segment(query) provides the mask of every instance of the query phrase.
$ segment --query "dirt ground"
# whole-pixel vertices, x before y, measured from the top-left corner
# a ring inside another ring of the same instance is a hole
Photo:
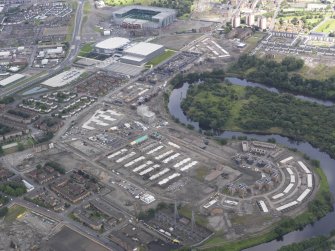
[[[170,33],[190,31],[193,29],[195,29],[198,31],[200,28],[207,27],[211,26],[213,24],[212,22],[193,20],[179,20],[175,22],[167,27],[163,29],[161,33],[165,34]]]
[[[23,216],[18,219],[9,222],[5,219],[0,221],[0,250],[35,250],[40,246],[43,241],[47,240],[49,234],[54,226],[55,225],[45,221],[35,215],[31,214],[30,212],[26,212]],[[17,246],[17,249],[10,248],[13,247]]]
[[[162,36],[155,39],[150,42],[157,43],[163,45],[167,48],[177,50],[181,49],[184,46],[192,41],[193,41],[201,36],[201,34],[192,33],[190,34],[184,34],[176,35],[178,34],[172,35]]]
[[[93,250],[98,251],[107,251],[108,249],[96,243],[74,231],[67,227],[63,227],[62,230],[55,235],[49,240],[45,242],[42,249],[40,250],[51,251],[71,251],[76,250],[89,251]]]

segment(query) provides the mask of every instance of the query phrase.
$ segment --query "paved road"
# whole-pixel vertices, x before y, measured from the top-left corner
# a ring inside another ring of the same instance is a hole
[[[18,85],[14,85],[7,88],[0,93],[0,99],[6,96],[11,95],[28,87],[46,80],[60,72],[64,70],[64,68],[72,64],[78,53],[79,53],[81,41],[80,38],[80,34],[83,16],[83,6],[84,0],[79,0],[77,9],[75,15],[74,29],[73,30],[72,38],[69,44],[70,48],[66,57],[58,66],[50,70],[46,73],[39,76],[25,83]]]
[[[272,18],[271,22],[269,26],[269,30],[273,30],[275,25],[275,21],[280,10],[281,5],[282,1],[283,0],[280,0],[277,2],[276,9]]]

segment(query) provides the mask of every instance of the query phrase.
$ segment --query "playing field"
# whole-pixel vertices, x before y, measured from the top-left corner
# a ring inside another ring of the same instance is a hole
[[[334,18],[330,18],[328,19],[322,23],[317,27],[316,32],[320,32],[327,33],[334,32],[335,30],[335,20]]]
[[[149,4],[153,1],[151,0],[104,0],[105,4],[114,6],[125,5],[133,5],[137,4],[146,5],[151,5]]]
[[[174,55],[176,51],[170,50],[166,50],[164,53],[154,58],[149,62],[146,64],[155,66],[166,60]]]

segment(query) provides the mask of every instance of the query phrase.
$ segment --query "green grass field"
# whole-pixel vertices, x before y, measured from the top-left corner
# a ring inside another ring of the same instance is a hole
[[[321,47],[333,47],[334,45],[334,43],[326,41],[320,41],[310,40],[309,42],[308,40],[308,45],[316,46]]]
[[[240,100],[240,102],[235,102],[237,103],[232,104],[231,111],[231,117],[227,120],[226,125],[228,127],[233,129],[231,130],[241,130],[241,129],[235,122],[239,115],[240,111],[244,104],[248,103],[248,102],[244,100]],[[244,96],[245,94],[245,89],[241,86],[233,86],[238,88],[234,88],[234,89],[238,94],[240,96]]]
[[[125,5],[139,4],[144,5],[149,5],[154,1],[150,0],[104,0],[105,4],[108,5],[114,6]]]
[[[152,66],[150,65],[155,66],[161,63],[171,57],[177,52],[172,50],[166,49],[164,53],[154,58],[145,65]]]
[[[335,19],[331,18],[329,18],[329,19],[322,23],[317,27],[316,32],[320,32],[327,33],[335,31]]]
[[[35,140],[34,139],[29,137],[30,138],[19,140],[21,141],[16,141],[17,145],[16,147],[12,147],[7,149],[4,149],[3,152],[4,155],[14,153],[18,151],[22,151],[29,148],[32,148],[34,144],[36,144]],[[15,142],[9,142],[5,144],[4,145],[15,143]]]
[[[248,46],[247,50],[250,51],[255,48],[258,44],[263,38],[266,34],[267,33],[259,32],[255,32],[253,35],[246,39],[246,44],[247,42]]]
[[[8,209],[8,212],[4,219],[6,223],[7,222],[10,223],[16,220],[18,216],[19,216],[25,212],[26,212],[27,209],[23,207],[18,205],[15,205],[13,206]]]
[[[83,10],[85,15],[89,14],[91,10],[91,5],[89,1],[86,1],[84,4],[84,10]]]
[[[84,57],[88,54],[93,50],[93,43],[86,43],[81,49],[79,53],[79,56]]]
[[[300,70],[297,72],[306,78],[321,80],[324,80],[330,77],[335,76],[335,68],[334,66],[330,66],[323,64],[319,64],[314,67],[310,67],[306,65]]]
[[[303,78],[309,79],[324,80],[331,77],[335,76],[335,67],[330,65],[327,65],[323,63],[317,63],[319,64],[315,64],[312,66],[305,64],[300,70],[290,73],[290,75],[297,74],[297,73],[305,77]],[[309,45],[322,45],[326,47],[327,44],[329,48],[333,44],[325,42],[323,43],[320,41],[310,41]],[[285,55],[275,55],[277,56],[273,59],[278,63],[279,63],[287,56]],[[255,70],[255,68],[251,68],[253,69],[250,69],[250,72]]]
[[[65,40],[68,42],[70,42],[72,38],[73,30],[74,32],[75,20],[75,15],[72,15],[67,30],[67,34]],[[72,3],[72,7],[75,11],[76,10],[78,6],[78,2],[74,1]]]
[[[199,166],[196,170],[196,178],[200,181],[204,181],[204,178],[209,174],[209,170],[206,167],[202,166],[200,168]]]

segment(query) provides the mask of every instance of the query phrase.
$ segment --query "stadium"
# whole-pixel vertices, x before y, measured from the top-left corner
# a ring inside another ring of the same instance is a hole
[[[135,5],[133,6],[129,6],[125,7],[113,12],[113,21],[118,24],[125,28],[136,29],[152,29],[164,27],[174,22],[177,13],[176,10],[172,9],[163,8],[146,6],[139,6]]]

